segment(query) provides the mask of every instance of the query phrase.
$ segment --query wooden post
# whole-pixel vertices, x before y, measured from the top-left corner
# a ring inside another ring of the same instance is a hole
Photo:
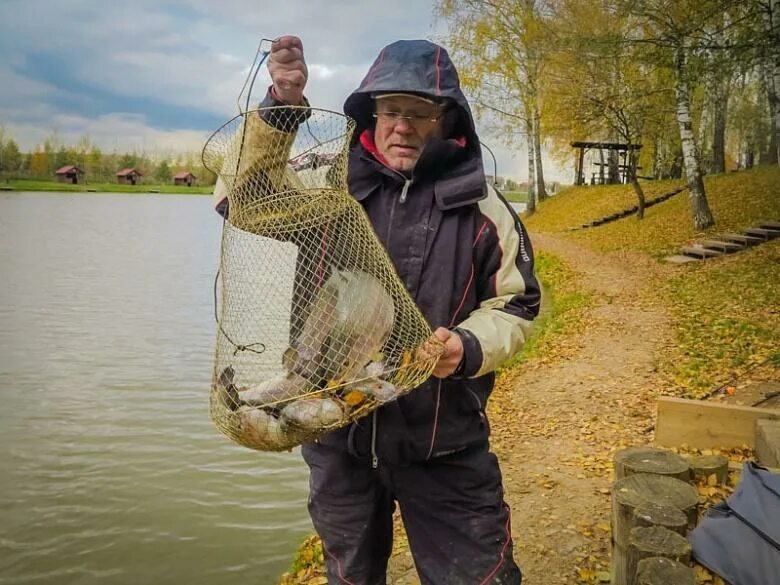
[[[576,185],[582,185],[584,182],[584,147],[579,147],[578,161],[577,166],[577,170]]]
[[[634,529],[637,518],[636,509],[649,504],[671,507],[681,511],[685,516],[685,528],[692,527],[697,520],[698,492],[692,485],[673,477],[638,473],[617,481],[613,487],[612,504],[612,548],[611,571],[612,585],[628,585],[628,579],[632,577],[628,572],[628,551],[630,532]]]
[[[693,569],[669,558],[659,557],[649,557],[639,561],[637,568],[636,585],[697,585],[697,581]]]
[[[660,526],[684,536],[687,529],[688,519],[682,511],[675,507],[663,504],[652,502],[647,502],[636,507],[633,513],[633,522],[634,526],[643,527]]]
[[[725,484],[728,478],[728,466],[729,462],[728,458],[722,455],[708,455],[704,456],[697,456],[689,458],[689,463],[693,471],[693,476],[695,481],[706,481],[713,473],[716,477],[717,483],[721,484]]]
[[[626,585],[635,585],[639,562],[644,559],[654,557],[663,557],[684,563],[690,563],[691,546],[687,539],[682,536],[663,527],[636,527],[631,530],[629,538],[627,570],[628,580]]]
[[[625,449],[617,452],[614,457],[614,467],[617,480],[638,473],[647,473],[673,477],[685,481],[689,481],[691,476],[689,463],[677,454],[667,450],[646,446]]]

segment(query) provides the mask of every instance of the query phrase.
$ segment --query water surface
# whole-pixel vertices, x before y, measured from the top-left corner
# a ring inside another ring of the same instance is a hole
[[[311,529],[306,510],[307,473],[298,453],[266,454],[235,446],[217,432],[208,416],[208,396],[215,338],[212,287],[218,255],[221,223],[204,196],[56,193],[1,193],[0,198],[0,558],[0,583],[93,583],[272,584],[289,563],[297,544]]]

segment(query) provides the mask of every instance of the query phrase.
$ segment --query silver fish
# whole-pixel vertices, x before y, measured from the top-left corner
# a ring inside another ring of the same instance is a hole
[[[316,431],[329,427],[341,421],[344,416],[344,412],[340,404],[331,398],[311,398],[298,400],[287,405],[281,411],[281,418],[284,430],[289,428]]]
[[[272,449],[282,449],[291,444],[291,438],[283,431],[281,422],[277,417],[261,409],[255,408],[241,407],[237,413],[239,424],[239,433],[242,440],[257,447]]]
[[[400,395],[400,392],[394,385],[387,381],[379,379],[367,379],[349,385],[350,389],[360,392],[372,398],[381,403],[392,401]]]
[[[296,374],[292,372],[266,381],[256,386],[237,392],[242,402],[250,406],[273,406],[295,398],[307,392],[311,386],[307,380]]]

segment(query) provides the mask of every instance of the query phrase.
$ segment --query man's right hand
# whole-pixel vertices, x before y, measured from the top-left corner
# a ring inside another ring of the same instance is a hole
[[[304,58],[302,42],[297,36],[282,36],[272,42],[268,68],[273,83],[273,87],[277,98],[290,105],[301,105],[303,101],[303,94],[308,76],[308,72]]]

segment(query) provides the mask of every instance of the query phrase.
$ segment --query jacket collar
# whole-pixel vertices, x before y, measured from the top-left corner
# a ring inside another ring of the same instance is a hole
[[[436,204],[442,210],[451,209],[475,203],[487,196],[485,177],[480,158],[473,156],[470,149],[465,148],[465,138],[455,139],[439,139],[433,138],[427,143],[413,171],[412,178],[414,184],[428,183],[433,185]],[[402,174],[388,167],[386,161],[376,147],[372,130],[364,130],[359,137],[359,142],[350,149],[348,172],[348,183],[350,192],[356,200],[361,201],[380,190],[382,182],[378,180],[377,172],[399,183],[405,180]]]

